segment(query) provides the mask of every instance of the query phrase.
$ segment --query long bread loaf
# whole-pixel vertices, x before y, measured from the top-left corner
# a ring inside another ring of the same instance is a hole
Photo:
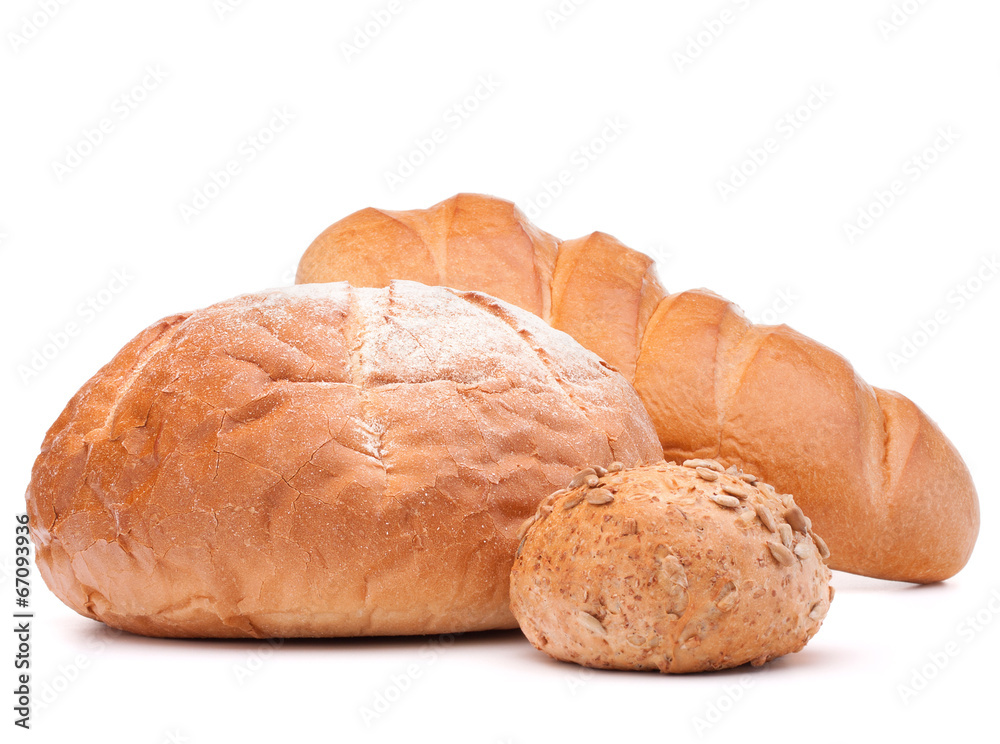
[[[633,382],[655,424],[666,459],[711,458],[741,467],[793,495],[831,547],[830,567],[881,578],[920,582],[943,580],[958,572],[969,558],[979,530],[979,504],[971,476],[959,453],[933,421],[904,396],[867,385],[841,355],[787,327],[752,325],[736,305],[704,289],[668,295],[657,279],[651,259],[601,232],[563,242],[533,226],[510,201],[463,193],[426,210],[399,212],[364,209],[332,225],[316,239],[299,262],[298,283],[347,280],[356,286],[384,287],[394,278],[484,292],[533,312],[601,356]]]

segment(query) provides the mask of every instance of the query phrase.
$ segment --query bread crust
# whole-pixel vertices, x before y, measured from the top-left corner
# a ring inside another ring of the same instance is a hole
[[[803,648],[820,627],[833,598],[829,570],[822,559],[827,550],[793,500],[734,470],[724,473],[718,463],[698,461],[689,468],[666,462],[617,472],[550,496],[528,522],[511,572],[511,607],[524,633],[535,646],[556,659],[598,668],[682,673],[728,668],[750,663],[757,665]]]
[[[347,217],[325,230],[306,251],[299,266],[297,282],[345,280],[376,287],[396,277],[485,292],[533,312],[601,356],[633,382],[653,420],[666,460],[708,457],[747,468],[797,498],[832,546],[832,568],[887,579],[929,583],[951,577],[967,563],[979,533],[980,513],[977,491],[963,459],[937,425],[918,407],[901,395],[867,385],[843,356],[787,327],[753,325],[736,305],[703,288],[668,295],[658,281],[652,260],[603,233],[563,242],[533,226],[512,202],[483,195],[460,194],[427,210],[387,213],[369,209]]]
[[[253,294],[160,321],[138,335],[78,392],[48,433],[34,468],[26,499],[40,573],[59,598],[83,615],[143,635],[198,637],[338,636],[456,632],[515,627],[506,592],[518,526],[556,484],[587,463],[622,459],[633,462],[658,460],[660,451],[650,420],[628,382],[593,354],[530,314],[485,295],[394,281],[388,289],[354,289],[345,283],[306,286]]]

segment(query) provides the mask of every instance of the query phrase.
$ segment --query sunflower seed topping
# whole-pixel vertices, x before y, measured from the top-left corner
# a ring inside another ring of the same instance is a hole
[[[702,467],[719,472],[723,472],[724,469],[720,463],[712,459],[690,459],[683,462],[684,467],[695,468]]]
[[[601,488],[594,488],[586,493],[586,499],[589,504],[594,505],[601,505],[609,503],[614,500],[613,494],[608,490]]]
[[[527,535],[521,537],[515,554],[515,558],[519,557],[522,553],[525,542]]]
[[[568,489],[558,489],[552,493],[547,497],[543,503],[547,504],[551,504],[560,497],[566,493],[568,493]]]
[[[754,503],[754,509],[757,516],[766,529],[773,533],[777,531],[777,526],[773,517],[770,511],[766,505],[762,503]]]
[[[581,623],[585,628],[598,635],[605,636],[607,631],[601,622],[595,617],[586,612],[581,611],[578,616]]]
[[[735,483],[724,483],[722,486],[722,490],[726,493],[741,499],[748,499],[753,493],[748,486],[739,481]]]
[[[684,567],[676,557],[669,553],[669,547],[661,543],[654,548],[654,558],[661,573],[661,582],[664,586],[665,600],[663,607],[665,612],[679,617],[686,610],[689,600],[687,591],[688,583]]]
[[[767,545],[774,559],[781,565],[786,567],[794,564],[795,558],[792,552],[782,544],[769,541]]]
[[[787,548],[791,548],[793,541],[793,536],[792,529],[787,523],[781,523],[778,528],[782,544]]]
[[[793,506],[785,511],[783,514],[784,519],[790,524],[793,529],[803,534],[808,534],[808,527],[806,523],[806,519],[801,509],[797,506]]]
[[[707,481],[715,481],[719,478],[719,474],[715,471],[704,467],[698,467],[695,469],[698,476]]]
[[[815,543],[821,557],[825,560],[830,557],[830,551],[826,543],[819,535],[812,533],[812,537]]]
[[[571,489],[576,488],[584,484],[585,480],[588,476],[595,476],[596,474],[592,468],[586,468],[575,474],[568,484],[568,488]]]
[[[808,616],[811,620],[823,620],[829,611],[829,604],[821,600],[812,605]]]
[[[712,494],[708,496],[713,502],[720,506],[728,508],[737,508],[740,504],[740,500],[732,496],[720,494]]]
[[[578,491],[567,498],[563,505],[563,510],[569,510],[574,508],[580,504],[584,499],[586,493],[582,491]]]
[[[735,583],[731,581],[725,584],[716,599],[715,606],[722,612],[730,612],[735,606],[738,599],[738,592]]]
[[[614,473],[619,472],[624,469],[624,464],[618,461],[614,461],[608,466],[607,471],[610,473]]]

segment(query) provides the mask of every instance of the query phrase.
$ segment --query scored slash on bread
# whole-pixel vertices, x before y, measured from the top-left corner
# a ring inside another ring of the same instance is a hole
[[[484,292],[534,313],[601,356],[634,384],[654,423],[666,460],[714,459],[749,469],[781,490],[792,493],[831,544],[833,568],[881,578],[921,582],[944,580],[965,566],[977,538],[980,518],[978,499],[969,471],[958,452],[933,421],[904,395],[868,386],[841,355],[785,326],[754,326],[734,304],[705,289],[668,295],[657,279],[652,259],[601,232],[565,242],[537,228],[508,200],[462,193],[426,210],[396,211],[364,209],[330,226],[309,247],[298,266],[298,283],[347,280],[359,286],[383,286],[395,278]]]

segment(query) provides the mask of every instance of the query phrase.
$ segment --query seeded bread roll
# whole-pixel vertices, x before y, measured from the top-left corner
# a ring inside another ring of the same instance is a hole
[[[939,427],[917,406],[902,395],[867,385],[843,356],[787,327],[753,325],[736,305],[705,289],[668,294],[658,280],[652,259],[602,232],[564,242],[532,225],[512,202],[488,196],[462,193],[428,209],[404,211],[362,210],[328,227],[303,254],[296,277],[299,283],[347,280],[358,286],[381,286],[395,278],[484,292],[533,312],[602,357],[633,382],[654,423],[667,461],[707,457],[751,470],[795,497],[833,548],[832,568],[887,579],[929,583],[956,574],[968,561],[980,530],[978,494],[963,459]]]
[[[554,492],[525,523],[510,580],[511,608],[523,632],[536,647],[555,658],[597,668],[680,673],[728,668],[750,663],[756,665],[803,648],[821,625],[834,594],[825,560],[830,553],[790,495],[780,495],[750,474],[724,469],[715,460],[692,460],[684,466],[663,463],[627,470],[614,462],[607,470],[584,469],[570,481],[569,488]]]
[[[199,637],[337,636],[457,632],[516,627],[508,603],[509,571],[516,547],[518,527],[552,488],[587,463],[615,459],[655,461],[660,452],[651,423],[629,383],[593,354],[530,314],[484,295],[398,282],[385,289],[353,289],[345,283],[292,288],[249,295],[163,320],[142,332],[79,391],[47,434],[26,495],[39,572],[56,595],[80,614],[143,635]]]

